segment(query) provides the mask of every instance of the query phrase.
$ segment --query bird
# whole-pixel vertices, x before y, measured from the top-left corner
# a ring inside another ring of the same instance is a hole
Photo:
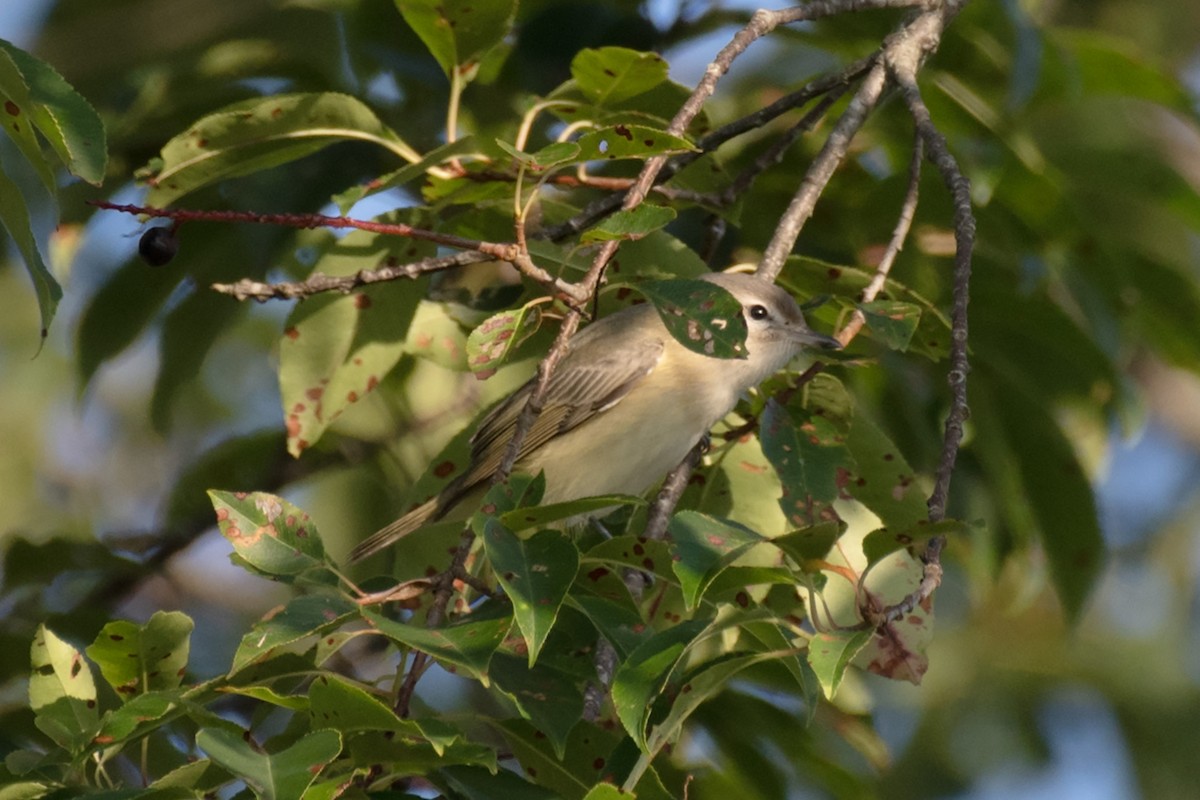
[[[744,358],[717,358],[692,351],[671,336],[653,304],[633,305],[594,321],[569,340],[567,353],[550,376],[541,411],[523,439],[514,471],[545,476],[544,504],[610,494],[641,495],[684,459],[688,452],[734,407],[742,395],[784,367],[803,347],[841,348],[838,339],[810,330],[794,297],[773,283],[750,273],[712,273],[699,278],[727,290],[740,304],[746,327]],[[535,385],[536,377],[517,389],[484,417],[470,440],[471,452],[467,468],[436,495],[362,541],[348,554],[351,564],[385,549],[424,524],[445,518],[465,517],[475,510],[498,470],[521,413]]]

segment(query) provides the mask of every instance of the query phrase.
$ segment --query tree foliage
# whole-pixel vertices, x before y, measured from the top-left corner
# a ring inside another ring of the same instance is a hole
[[[5,645],[4,680],[28,683],[28,701],[3,708],[1,797],[42,797],[57,791],[311,798],[438,792],[450,798],[783,797],[798,787],[857,797],[886,786],[887,748],[869,713],[870,675],[919,684],[927,673],[941,563],[976,594],[1013,578],[1036,592],[1039,558],[1066,622],[1083,617],[1107,561],[1083,438],[1138,410],[1126,373],[1137,350],[1194,372],[1200,365],[1200,294],[1186,243],[1200,225],[1200,197],[1165,153],[1140,144],[1151,125],[1196,126],[1194,103],[1174,78],[1119,40],[1038,21],[1011,4],[830,1],[771,15],[682,2],[673,21],[654,26],[634,2],[208,2],[171,46],[145,38],[90,51],[78,46],[82,29],[106,30],[137,4],[56,3],[35,54],[0,41],[0,92],[6,104],[0,219],[33,283],[44,339],[63,292],[38,227],[52,201],[62,231],[95,230],[124,211],[140,213],[143,259],[129,245],[110,266],[82,250],[68,254],[94,287],[70,323],[77,383],[84,393],[141,343],[157,348],[147,424],[183,453],[149,543],[113,537],[13,536],[4,553]],[[710,449],[653,502],[614,496],[542,506],[540,476],[508,475],[467,522],[434,522],[354,570],[342,558],[365,534],[437,493],[467,461],[473,421],[533,371],[585,317],[648,301],[719,357],[738,357],[741,342],[718,298],[697,298],[694,277],[738,261],[755,262],[808,304],[813,327],[841,332],[847,349],[771,379],[716,428]],[[185,553],[215,521],[246,583],[286,586],[280,605],[257,610],[230,646],[197,647],[211,612],[121,613],[121,602]],[[279,399],[263,428],[230,385],[270,371]],[[611,507],[606,531],[561,531],[559,522]],[[715,59],[715,94],[671,78]],[[1137,752],[1146,787],[1173,785],[1149,774],[1153,756]],[[925,763],[928,785],[962,778]],[[963,316],[975,229],[970,327]]]

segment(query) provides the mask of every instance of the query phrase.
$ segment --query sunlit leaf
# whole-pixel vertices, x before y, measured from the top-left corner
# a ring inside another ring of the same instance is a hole
[[[4,127],[8,129],[19,124],[18,118],[23,116],[26,125],[33,124],[49,144],[63,164],[75,175],[97,186],[103,181],[107,159],[107,149],[103,122],[92,106],[49,65],[6,41],[0,39],[0,53],[24,81],[24,87],[15,86],[13,71],[0,68],[0,95],[10,99],[5,105]]]
[[[261,573],[281,578],[293,578],[306,572],[320,570],[325,566],[323,545],[315,525],[307,513],[281,498],[265,493],[239,493],[213,490],[208,493],[217,515],[218,527],[242,560]]]
[[[295,598],[282,609],[255,624],[249,632],[244,635],[233,658],[232,672],[237,672],[250,665],[272,658],[279,650],[303,644],[331,629],[340,626],[354,614],[358,608],[348,601],[332,595],[308,595]]]
[[[44,263],[32,230],[29,208],[19,185],[0,169],[0,223],[8,232],[21,255],[33,283],[41,317],[41,339],[45,339],[50,325],[62,296],[62,288]]]
[[[164,145],[158,159],[138,173],[151,187],[145,202],[147,206],[166,207],[181,197],[204,186],[278,166],[314,153],[336,142],[351,140],[372,142],[411,162],[420,158],[397,134],[381,122],[371,110],[359,100],[348,95],[327,92],[288,94],[245,100],[203,117]]]
[[[541,305],[532,301],[517,309],[505,311],[488,318],[473,329],[466,342],[467,364],[473,373],[492,372],[507,361],[518,347],[537,331],[541,322]]]
[[[809,649],[809,661],[827,698],[833,698],[842,681],[846,670],[856,655],[867,645],[873,634],[870,629],[852,631],[837,631],[825,633],[819,633],[813,637]]]
[[[604,47],[581,50],[571,62],[571,74],[577,86],[590,101],[598,106],[612,105],[647,91],[668,79],[668,63],[657,53],[641,52],[621,47]]]
[[[29,699],[37,727],[57,744],[73,753],[79,753],[89,744],[99,725],[96,689],[90,667],[84,659],[83,654],[43,625],[38,628],[31,649],[31,670],[29,682]]]
[[[663,130],[636,124],[617,124],[589,131],[581,136],[576,142],[580,148],[579,159],[585,161],[608,160],[632,158],[642,159],[658,155],[668,155],[692,151],[696,149],[687,139],[670,134]]]
[[[177,688],[181,683],[188,661],[191,634],[195,623],[185,613],[156,611],[143,626],[124,620],[111,621],[103,628],[85,652],[96,663],[105,679],[124,702],[141,693]]]

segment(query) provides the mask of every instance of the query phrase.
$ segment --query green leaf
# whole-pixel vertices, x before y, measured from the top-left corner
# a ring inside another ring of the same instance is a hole
[[[585,615],[599,634],[613,646],[622,661],[650,636],[642,616],[633,608],[603,597],[577,592],[571,594],[567,601],[569,605]]]
[[[439,775],[446,786],[452,790],[449,796],[466,800],[497,800],[501,797],[505,800],[561,800],[554,793],[529,782],[509,770],[490,771],[478,767],[456,766],[439,770]]]
[[[634,124],[617,124],[586,132],[576,142],[580,148],[579,159],[583,161],[609,160],[630,158],[643,159],[659,155],[668,155],[696,151],[695,146],[686,139],[656,128]]]
[[[588,563],[593,562],[629,567],[661,577],[669,582],[674,582],[675,575],[672,569],[674,559],[671,548],[667,542],[633,535],[623,535],[600,541],[588,550],[583,560]]]
[[[517,309],[504,311],[490,317],[473,329],[466,341],[467,364],[472,372],[490,374],[506,362],[520,345],[536,333],[541,323],[541,303],[533,301]]]
[[[308,695],[282,694],[267,686],[257,685],[249,685],[247,686],[228,686],[220,687],[220,692],[250,698],[270,705],[295,711],[306,711],[311,706]]]
[[[639,239],[654,231],[661,229],[675,219],[676,213],[673,208],[644,203],[632,209],[623,209],[601,220],[598,224],[584,232],[581,238],[583,244],[609,240]]]
[[[578,87],[589,100],[597,106],[612,105],[645,92],[668,79],[668,64],[661,56],[655,53],[637,51],[621,47],[604,47],[596,49],[583,49],[575,56],[571,64],[571,74]]]
[[[475,611],[449,626],[435,629],[393,621],[368,609],[363,609],[363,616],[384,636],[404,646],[416,649],[457,668],[471,678],[478,680],[486,686],[489,682],[487,669],[493,654],[504,640],[512,624],[511,610],[493,602],[482,610]]]
[[[310,733],[285,750],[270,754],[254,749],[244,737],[225,730],[208,728],[197,732],[196,745],[206,753],[212,761],[242,779],[255,795],[263,800],[290,800],[301,797],[325,767],[335,759],[342,749],[341,734],[331,730],[321,730]]]
[[[144,692],[174,689],[181,685],[188,661],[190,638],[195,623],[183,612],[167,612],[157,611],[144,625],[122,620],[113,621],[104,626],[91,646],[86,649],[87,654],[98,666],[104,678],[125,702]]]
[[[789,258],[781,277],[780,284],[796,295],[804,297],[831,295],[836,302],[829,304],[830,320],[834,311],[850,311],[858,306],[858,299],[874,277],[873,272],[849,266],[822,261],[808,257],[794,256]],[[931,301],[901,282],[888,278],[879,301],[902,301],[916,306],[920,311],[915,333],[909,344],[909,351],[936,360],[944,359],[948,355],[951,331],[948,317]]]
[[[809,646],[809,661],[827,698],[832,699],[835,695],[847,669],[853,659],[869,642],[873,634],[872,629],[853,631],[839,631],[815,634]]]
[[[216,512],[219,529],[243,561],[264,575],[289,579],[307,572],[325,569],[325,554],[319,534],[308,514],[284,499],[267,493],[248,493],[209,490],[209,494]]]
[[[917,329],[921,315],[921,308],[915,304],[901,301],[877,300],[871,302],[860,304],[859,308],[863,313],[869,330],[892,350],[906,351]]]
[[[426,174],[433,168],[464,154],[475,152],[479,149],[474,137],[466,136],[433,149],[416,161],[362,185],[352,187],[331,197],[342,215],[347,214],[356,203],[368,196],[402,186]]]
[[[617,669],[611,689],[611,696],[616,713],[625,729],[642,752],[649,752],[646,731],[653,704],[670,674],[676,667],[693,641],[709,626],[707,621],[693,620],[684,622],[656,634],[639,646]]]
[[[357,611],[357,606],[345,599],[330,595],[305,595],[293,599],[280,611],[256,623],[248,633],[244,635],[234,656],[231,673],[235,673],[252,664],[264,662],[275,655],[282,648],[291,647],[341,625]]]
[[[204,186],[278,166],[314,153],[336,142],[354,140],[375,143],[408,161],[419,161],[419,156],[398,135],[380,121],[366,105],[350,95],[328,92],[289,94],[244,100],[203,117],[163,146],[159,158],[137,174],[151,186],[145,202],[148,206],[163,208],[183,196]]]
[[[514,617],[528,648],[528,664],[532,667],[557,617],[559,609],[578,571],[579,553],[572,541],[559,530],[543,530],[526,539],[519,538],[492,517],[486,523],[483,536],[485,550],[490,563],[513,606]]]
[[[615,780],[619,777],[610,771],[609,758],[618,741],[617,733],[592,725],[579,725],[571,732],[562,751],[552,747],[547,736],[524,719],[486,720],[486,722],[502,736],[525,771],[530,774],[536,774],[539,785],[551,790],[564,800],[581,800],[593,785],[602,780]]]
[[[428,743],[440,757],[447,747],[462,738],[462,734],[452,726],[437,719],[420,720],[402,719],[390,708],[360,686],[340,676],[323,673],[313,682],[309,691],[310,711],[314,728],[331,728],[343,733],[366,731],[386,731],[399,734],[407,739]]]
[[[0,170],[0,223],[8,232],[20,254],[33,283],[41,317],[40,339],[45,339],[62,295],[62,288],[44,263],[32,229],[29,210],[20,187],[4,170]]]
[[[584,797],[584,800],[627,800],[630,794],[622,790],[613,784],[609,783],[599,783],[592,787]]]
[[[1043,35],[1062,61],[1062,74],[1057,70],[1051,72],[1052,84],[1076,97],[1081,92],[1087,95],[1113,95],[1139,98],[1170,107],[1186,114],[1194,113],[1193,101],[1180,81],[1146,57],[1146,51],[1142,51],[1130,40],[1094,30],[1058,28],[1046,28]]]
[[[178,787],[188,789],[198,793],[215,794],[219,788],[228,782],[229,774],[215,765],[208,759],[204,758],[189,762],[169,772],[151,784],[151,788],[169,788]]]
[[[496,687],[516,704],[522,716],[532,722],[551,742],[558,757],[562,758],[569,735],[583,716],[583,693],[575,677],[568,673],[554,668],[545,662],[531,667],[522,659],[498,652],[493,658],[489,670]]]
[[[807,526],[832,513],[832,504],[839,498],[838,478],[852,461],[836,423],[824,417],[822,413],[814,411],[798,432],[788,411],[772,397],[767,403],[760,418],[759,437],[763,452],[780,478],[782,493],[778,502],[789,524]]]
[[[856,465],[848,480],[847,488],[851,495],[877,514],[888,528],[899,531],[911,529],[929,518],[923,487],[917,482],[915,473],[894,444],[878,426],[864,416],[858,414],[852,422],[846,443]]]
[[[0,66],[0,95],[9,99],[4,105],[4,129],[11,130],[24,117],[26,125],[34,124],[62,162],[73,174],[98,187],[103,181],[107,159],[107,150],[103,122],[95,110],[52,67],[0,38],[0,52],[6,65],[10,64],[24,81],[24,86],[15,86],[13,71]]]
[[[96,689],[91,670],[82,653],[41,624],[36,631],[31,650],[31,671],[29,685],[30,706],[34,713],[37,727],[59,745],[73,754],[78,754],[90,743],[99,726]]]
[[[770,541],[752,530],[727,520],[722,520],[692,511],[683,511],[676,514],[669,524],[668,534],[672,543],[671,550],[673,555],[672,568],[679,578],[687,609],[692,610],[698,605],[709,585],[720,572],[756,545]]]
[[[919,554],[929,540],[937,536],[952,536],[965,532],[967,527],[964,523],[958,520],[944,520],[932,524],[925,520],[919,521],[917,525],[907,530],[896,531],[886,528],[879,529],[871,532],[863,540],[862,549],[869,565],[876,564],[891,553],[906,549]]]
[[[808,562],[824,559],[830,550],[846,528],[845,524],[835,521],[828,521],[773,538],[771,542],[804,568]]]
[[[516,10],[516,0],[488,0],[482,3],[475,0],[395,0],[396,5],[404,19],[427,47],[448,77],[456,68],[463,77],[471,77],[473,71],[491,50],[501,44],[511,29]]]
[[[629,505],[639,506],[647,504],[644,499],[630,495],[602,495],[575,500],[550,504],[544,504],[512,510],[501,514],[498,519],[510,530],[517,531],[546,526],[551,523],[574,517],[594,514],[605,509]]]
[[[288,433],[288,451],[297,457],[320,438],[326,429],[342,414],[374,390],[409,348],[408,334],[427,281],[420,280],[408,286],[371,286],[347,295],[322,294],[297,305],[289,315],[280,344],[279,384]],[[364,231],[355,231],[340,239],[328,236],[313,270],[332,276],[352,275],[363,269],[374,269],[389,260],[408,260],[433,251],[432,246]],[[379,221],[398,221],[401,215],[387,215]]]
[[[121,706],[105,714],[94,740],[95,744],[106,745],[117,744],[151,730],[161,728],[169,718],[180,715],[180,700],[184,690],[171,689],[163,691],[154,691],[137,695]]]
[[[652,281],[637,284],[635,288],[654,304],[664,324],[673,337],[691,351],[715,358],[746,358],[745,340],[747,329],[740,302],[724,288],[705,281],[681,280]]]
[[[57,187],[53,165],[43,152],[36,128],[28,112],[35,106],[24,77],[12,58],[4,47],[5,43],[0,39],[0,99],[4,100],[3,113],[0,117],[0,127],[10,137],[37,175],[47,193],[52,196],[57,196]]]
[[[550,144],[534,153],[527,153],[500,139],[496,139],[496,144],[505,152],[532,171],[539,172],[555,167],[579,161],[580,149],[578,144],[571,142],[557,142]]]
[[[721,659],[701,666],[681,684],[669,711],[664,719],[655,726],[649,744],[652,751],[657,751],[663,744],[676,740],[686,719],[703,703],[720,693],[736,674],[756,664],[789,656],[785,653],[756,653]]]

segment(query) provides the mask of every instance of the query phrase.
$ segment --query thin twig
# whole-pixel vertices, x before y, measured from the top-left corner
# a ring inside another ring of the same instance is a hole
[[[895,260],[901,250],[911,228],[919,197],[919,184],[924,151],[922,139],[917,135],[914,139],[909,169],[909,182],[897,221],[887,247],[876,268],[871,280],[863,291],[859,303],[871,303],[883,289]],[[857,334],[865,324],[866,318],[860,307],[856,307],[850,319],[835,336],[845,347]]]
[[[811,217],[817,201],[838,166],[847,154],[851,141],[881,97],[887,83],[885,65],[877,62],[870,70],[847,108],[834,127],[818,155],[810,165],[788,208],[780,219],[773,236],[764,252],[756,273],[766,280],[774,281],[778,276],[800,233],[805,222]]]

